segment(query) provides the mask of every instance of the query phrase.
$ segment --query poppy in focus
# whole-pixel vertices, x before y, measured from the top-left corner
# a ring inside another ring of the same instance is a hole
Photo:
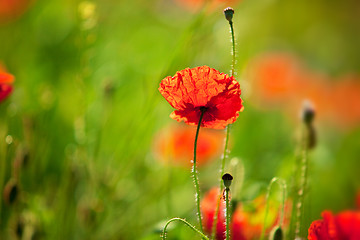
[[[0,102],[7,98],[10,94],[12,91],[12,84],[14,80],[14,76],[8,73],[0,66]]]
[[[311,240],[355,240],[360,239],[360,211],[345,211],[338,213],[340,214],[335,215],[330,211],[323,211],[322,214],[323,219],[314,221],[310,226],[308,230],[308,239]]]
[[[230,236],[232,240],[251,240],[260,238],[262,231],[266,209],[266,203],[265,196],[260,196],[250,203],[239,203],[235,211],[232,215],[231,224],[230,228],[231,232]],[[212,232],[213,218],[215,214],[217,202],[219,198],[219,188],[213,188],[205,196],[201,203],[201,208],[203,219],[204,230],[209,234]],[[222,240],[226,239],[225,232],[226,228],[224,211],[225,207],[225,202],[223,198],[221,198],[216,231],[216,240]],[[266,223],[266,233],[268,234],[275,225],[279,223],[278,209],[270,207]],[[272,203],[271,206],[275,206]]]
[[[191,160],[193,157],[193,149],[196,129],[194,127],[183,124],[172,124],[162,129],[161,129],[155,137],[154,142],[153,150],[155,157],[165,162],[168,162],[174,165],[185,166],[191,166]],[[212,160],[220,157],[223,149],[225,134],[225,132],[211,129],[204,129],[198,138],[197,147],[197,162],[198,166],[205,164]]]
[[[229,76],[214,69],[207,66],[200,66],[202,67],[188,68],[178,71],[174,77],[169,76],[163,79],[160,84],[159,90],[162,95],[176,110],[171,113],[170,117],[178,121],[183,121],[188,124],[196,126],[198,123],[203,110],[200,109],[205,109],[201,126],[204,127],[218,129],[223,129],[229,124],[235,122],[240,113],[243,109],[242,100],[240,97],[241,92],[240,85],[233,76]]]

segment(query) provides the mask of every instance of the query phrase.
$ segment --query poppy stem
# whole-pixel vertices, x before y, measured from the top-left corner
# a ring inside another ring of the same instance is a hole
[[[302,137],[301,142],[302,140],[301,162],[301,166],[300,171],[301,171],[299,188],[297,193],[298,195],[296,206],[296,213],[295,238],[299,238],[301,233],[301,229],[302,215],[304,207],[304,195],[305,189],[307,185],[308,171],[308,131],[308,126],[304,125],[302,131]]]
[[[231,75],[234,76],[235,72],[235,64],[236,60],[235,55],[235,39],[233,26],[233,22],[231,21],[229,21],[230,29],[232,40],[232,64]]]
[[[230,238],[229,227],[230,229],[230,214],[229,197],[229,190],[230,190],[227,186],[225,189],[225,194],[226,210],[226,240],[229,240]]]
[[[178,217],[170,219],[166,224],[165,224],[162,235],[162,239],[165,240],[166,238],[166,230],[168,226],[171,222],[178,221],[182,222],[183,223],[189,227],[195,232],[199,234],[203,239],[208,240],[210,239],[202,233],[202,232],[197,229],[191,224],[184,219],[180,218],[176,218]]]
[[[195,186],[196,192],[196,198],[197,212],[199,220],[200,228],[201,232],[203,232],[202,219],[202,217],[200,209],[200,190],[198,181],[197,170],[196,160],[197,146],[198,137],[202,121],[206,108],[204,107],[200,107],[201,113],[197,127],[194,144],[194,148],[193,167],[193,178]]]

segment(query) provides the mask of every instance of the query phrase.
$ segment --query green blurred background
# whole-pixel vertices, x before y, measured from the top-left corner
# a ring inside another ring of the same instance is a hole
[[[166,166],[152,155],[154,136],[158,130],[173,121],[168,117],[172,109],[157,90],[159,82],[165,77],[187,67],[207,65],[229,74],[231,63],[231,45],[228,25],[222,13],[223,6],[219,5],[205,11],[188,9],[179,3],[168,0],[128,0],[114,1],[38,0],[30,3],[21,14],[4,18],[0,24],[0,61],[15,78],[13,95],[0,105],[0,187],[2,194],[0,213],[0,239],[38,239],[159,239],[164,222],[172,217],[184,217],[196,225],[194,194],[190,169]],[[243,161],[245,171],[243,189],[233,198],[252,199],[265,192],[271,178],[277,176],[287,180],[291,192],[291,176],[293,172],[297,142],[294,137],[301,123],[289,120],[281,109],[264,111],[253,106],[246,89],[249,83],[244,75],[249,61],[261,53],[271,51],[285,51],[296,55],[310,68],[335,78],[349,72],[360,73],[360,25],[358,21],[360,2],[355,0],[341,1],[317,0],[263,0],[255,1],[245,0],[231,5],[235,10],[234,22],[237,48],[237,78],[242,87],[245,110],[231,127],[230,158],[237,157]],[[360,129],[358,124],[345,130],[322,125],[315,120],[318,137],[317,147],[310,153],[309,184],[303,235],[312,220],[320,218],[321,211],[328,208],[334,211],[355,208],[355,196],[360,187]],[[202,193],[218,184],[220,159],[199,170]],[[173,225],[167,239],[197,239],[190,229],[180,225]],[[3,194],[6,183],[17,179],[18,192],[14,203],[6,204]],[[15,164],[22,159],[27,161],[19,167]]]

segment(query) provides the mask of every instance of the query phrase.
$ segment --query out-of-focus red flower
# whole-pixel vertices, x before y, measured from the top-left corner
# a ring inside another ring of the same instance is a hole
[[[291,55],[283,53],[276,53],[272,54],[265,54],[255,59],[250,66],[250,80],[252,81],[253,91],[253,97],[260,105],[271,106],[275,104],[285,104],[289,101],[294,101],[296,91],[301,91],[304,83],[301,77],[303,73],[299,62]]]
[[[0,0],[0,22],[7,21],[18,17],[24,13],[28,8],[31,2],[31,0]]]
[[[310,226],[308,230],[308,239],[311,240],[356,240],[360,239],[360,211],[344,211],[334,216],[331,211],[323,211],[322,214],[323,219],[314,221]]]
[[[215,213],[218,200],[220,198],[219,193],[219,189],[217,188],[213,188],[207,193],[201,202],[201,210],[203,218],[203,226],[205,231],[209,234],[213,233],[212,232],[213,221]],[[216,231],[216,240],[221,239],[221,240],[225,239],[225,232],[226,228],[225,223],[225,216],[224,212],[225,208],[225,203],[224,199],[221,199],[217,218],[218,218],[217,222]]]
[[[155,156],[162,161],[171,163],[171,164],[183,166],[191,166],[191,160],[193,157],[193,149],[196,131],[195,127],[181,124],[172,124],[160,130],[158,134],[155,135],[153,148]],[[205,164],[214,159],[219,158],[222,152],[223,148],[225,132],[211,129],[203,129],[201,133],[198,137],[197,148],[197,162],[198,166]]]
[[[231,223],[231,231],[230,235],[232,240],[254,240],[260,238],[262,231],[266,209],[266,203],[265,196],[260,196],[248,204],[239,204],[232,216]],[[203,219],[204,230],[209,234],[211,234],[213,222],[213,218],[216,210],[216,205],[219,198],[219,188],[213,188],[205,196],[201,203],[201,208]],[[224,199],[221,199],[221,202],[218,214],[218,219],[216,231],[216,240],[223,240],[226,238],[225,233],[225,219],[224,212],[225,206]],[[274,206],[271,202],[270,206],[265,228],[268,235],[272,228],[276,226],[279,222],[278,210],[272,206]]]
[[[269,53],[258,57],[250,63],[249,79],[252,84],[252,101],[258,107],[262,109],[269,109],[269,107],[282,108],[291,118],[297,118],[299,114],[297,110],[301,108],[304,100],[310,100],[315,108],[318,121],[334,124],[340,127],[350,127],[360,123],[360,77],[356,75],[349,75],[333,81],[329,76],[310,70],[303,66],[295,56],[285,53]]]
[[[14,80],[14,76],[6,72],[5,71],[0,65],[0,102],[9,96],[9,95],[12,91],[12,84]]]
[[[360,76],[350,75],[342,77],[334,86],[333,95],[335,102],[330,104],[332,105],[335,111],[336,108],[336,114],[334,117],[337,122],[338,123],[343,126],[352,126],[360,122]]]
[[[191,11],[197,11],[203,7],[204,7],[207,2],[207,0],[176,0],[177,3],[181,6]],[[210,0],[211,1],[208,1],[209,7],[210,9],[221,8],[219,7],[223,8],[237,3],[240,0]]]
[[[207,66],[200,66],[202,67],[188,68],[178,71],[174,77],[169,76],[163,79],[160,84],[159,90],[162,95],[176,110],[171,113],[170,117],[178,121],[183,121],[190,125],[197,125],[201,114],[201,107],[206,109],[204,114],[201,126],[209,128],[222,129],[236,120],[239,115],[239,112],[243,110],[242,100],[240,97],[241,92],[240,85],[233,76],[229,76]]]

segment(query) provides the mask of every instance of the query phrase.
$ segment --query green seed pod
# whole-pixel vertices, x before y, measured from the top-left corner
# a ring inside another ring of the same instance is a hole
[[[302,115],[302,119],[305,124],[309,126],[310,125],[311,125],[313,121],[315,116],[315,112],[314,108],[311,103],[312,102],[306,101],[305,101],[303,106]]]
[[[274,227],[270,235],[269,240],[283,240],[283,232],[280,226],[275,226],[277,227]]]
[[[233,17],[234,13],[234,9],[230,7],[226,7],[228,8],[224,9],[224,12],[223,10],[226,19],[230,22],[232,22]]]
[[[233,179],[232,175],[228,173],[225,173],[222,177],[222,179],[226,188],[229,188]]]

